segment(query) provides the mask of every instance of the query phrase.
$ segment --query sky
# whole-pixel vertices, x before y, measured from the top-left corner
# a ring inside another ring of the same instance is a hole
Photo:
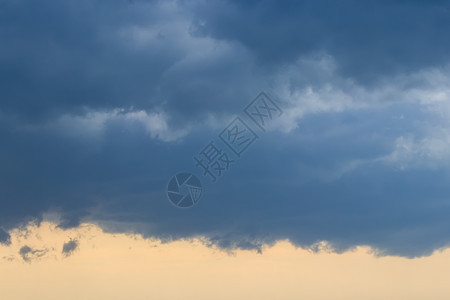
[[[147,299],[149,291],[139,285],[142,279],[164,281],[152,272],[143,277],[141,263],[172,274],[180,281],[192,268],[191,254],[198,249],[199,280],[211,284],[199,297],[207,298],[222,291],[221,282],[234,287],[222,295],[227,299],[240,289],[244,299],[256,292],[254,275],[264,282],[275,276],[280,281],[261,287],[258,296],[267,297],[284,289],[286,298],[332,299],[341,280],[348,280],[341,289],[343,300],[379,294],[420,299],[433,289],[436,299],[448,299],[449,291],[440,280],[449,279],[450,273],[440,267],[449,265],[450,225],[450,47],[450,4],[446,1],[381,0],[309,1],[101,0],[58,1],[54,0],[0,0],[0,268],[11,274],[28,274],[31,288],[13,296],[21,282],[19,275],[3,278],[13,289],[4,289],[10,299],[25,299],[38,292],[42,299],[61,299],[61,293],[72,291],[74,299],[87,299],[87,294],[120,299],[119,287],[110,296],[106,288],[121,278],[105,277],[96,287],[83,277],[87,271],[102,277],[106,266],[137,273],[123,281],[124,290],[136,289],[135,299]],[[170,200],[175,174],[191,174],[201,183],[201,193],[192,207],[178,208]],[[214,146],[219,150],[215,162],[227,167],[221,173],[211,164],[207,171],[197,160]],[[313,275],[304,290],[295,290],[292,276],[302,278],[302,270]],[[160,284],[149,289],[165,298],[177,297],[168,285]],[[185,287],[192,299],[202,285],[188,280]],[[44,278],[59,281],[60,292],[44,284]],[[233,137],[232,130],[243,124],[247,136]],[[234,282],[233,271],[242,270],[242,283]],[[32,276],[45,269],[55,272],[45,277]],[[86,287],[77,295],[71,283]],[[312,288],[316,285],[330,287],[325,292]],[[209,276],[212,267],[223,275]],[[415,267],[422,271],[415,277],[410,274]],[[385,280],[398,274],[391,286]],[[329,277],[320,275],[330,268]],[[414,290],[407,289],[415,281]]]

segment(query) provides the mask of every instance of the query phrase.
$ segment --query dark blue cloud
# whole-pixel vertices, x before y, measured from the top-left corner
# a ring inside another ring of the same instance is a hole
[[[432,65],[437,66],[448,62],[448,55],[450,48],[450,41],[445,38],[450,27],[450,4],[446,1],[364,1],[350,0],[337,3],[325,0],[313,1],[239,1],[201,2],[196,8],[196,33],[220,39],[239,42],[249,48],[263,65],[275,65],[291,63],[300,57],[320,52],[330,53],[338,60],[340,72],[356,80],[367,84],[374,80],[379,80],[392,73],[407,72]]]
[[[248,84],[235,87],[233,92],[225,88],[237,79],[250,77],[245,49],[226,48],[217,56],[197,56],[207,48],[215,45],[188,40],[190,15],[188,10],[175,4],[156,1],[82,1],[72,4],[49,0],[41,2],[2,1],[0,32],[2,44],[7,46],[0,49],[0,79],[2,84],[1,99],[1,109],[5,114],[15,115],[32,122],[40,122],[57,117],[60,113],[83,114],[83,108],[87,107],[98,110],[121,107],[150,110],[158,106],[167,106],[179,120],[184,119],[188,112],[192,119],[198,114],[219,108],[230,110],[225,104],[230,97],[245,94],[250,97]]]
[[[200,236],[222,248],[258,249],[281,239],[288,239],[297,245],[314,248],[317,242],[328,241],[338,252],[359,245],[369,245],[385,253],[408,256],[424,255],[448,244],[448,214],[450,150],[447,113],[449,73],[448,68],[448,6],[445,2],[391,1],[345,2],[315,1],[252,1],[248,2],[216,1],[80,1],[72,4],[49,0],[38,2],[3,1],[0,8],[0,58],[0,226],[10,229],[32,219],[40,220],[47,211],[61,214],[61,228],[75,227],[85,220],[99,224],[107,231],[134,232],[167,240]],[[278,93],[284,113],[274,131],[258,132],[260,137],[216,185],[210,184],[191,159],[254,97],[259,90],[268,88]],[[189,210],[177,210],[167,201],[165,188],[172,175],[180,171],[195,172],[206,186],[199,205]],[[27,247],[20,251],[24,259],[44,253]],[[0,243],[9,237],[0,231]],[[77,246],[66,243],[68,252]]]
[[[5,229],[0,228],[0,244],[9,245],[11,244],[11,238],[9,233],[4,230]]]

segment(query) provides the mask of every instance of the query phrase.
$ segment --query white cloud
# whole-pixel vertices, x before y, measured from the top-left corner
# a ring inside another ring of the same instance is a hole
[[[170,128],[167,122],[168,116],[164,113],[155,112],[151,113],[148,113],[142,110],[139,111],[129,112],[123,114],[119,114],[114,117],[117,119],[123,119],[129,121],[134,121],[138,122],[144,126],[149,135],[153,138],[157,138],[163,141],[168,142],[174,141],[179,139],[187,135],[190,130],[190,126],[187,126],[182,129],[175,130]]]
[[[418,139],[413,136],[401,136],[396,139],[394,149],[390,154],[380,159],[381,160],[398,166],[400,169],[404,169],[412,167],[436,168],[450,165],[450,134],[447,128],[444,133],[442,129],[433,135]]]
[[[39,130],[43,129],[55,132],[62,135],[73,138],[88,139],[100,139],[106,127],[109,122],[123,122],[123,126],[132,126],[137,124],[144,127],[151,138],[158,139],[165,142],[171,142],[182,138],[188,134],[191,128],[188,124],[181,129],[174,129],[169,126],[168,121],[170,117],[165,112],[148,112],[141,110],[136,110],[126,111],[123,109],[116,109],[108,111],[89,111],[82,115],[72,115],[64,114],[54,121],[43,126],[33,127],[25,126],[21,129],[30,130]]]

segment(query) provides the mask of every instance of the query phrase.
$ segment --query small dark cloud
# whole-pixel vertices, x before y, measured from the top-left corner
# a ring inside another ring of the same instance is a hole
[[[19,253],[23,260],[27,262],[31,262],[31,261],[39,258],[47,254],[48,250],[46,249],[34,249],[30,247],[25,245],[26,246],[21,247],[19,251]]]
[[[10,245],[11,243],[11,238],[9,233],[4,230],[5,229],[0,228],[0,244],[6,245]]]
[[[63,244],[63,247],[62,252],[65,257],[69,256],[78,248],[79,244],[78,240],[74,239],[71,239],[71,240]]]
[[[4,256],[3,259],[4,260],[11,262],[16,260],[16,258],[12,255],[8,256]]]

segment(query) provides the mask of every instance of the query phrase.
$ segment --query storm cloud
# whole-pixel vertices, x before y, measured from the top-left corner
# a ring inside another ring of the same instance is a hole
[[[444,1],[225,1],[121,1],[82,0],[75,2],[5,0],[0,6],[0,225],[9,230],[31,220],[41,220],[46,212],[58,212],[62,228],[76,227],[82,222],[94,222],[107,231],[136,233],[165,240],[200,237],[207,243],[226,249],[258,249],[287,238],[297,246],[315,248],[323,240],[337,251],[344,251],[358,245],[369,245],[381,254],[412,256],[426,255],[449,244],[450,148],[450,79],[449,54],[450,6]],[[284,113],[267,132],[257,131],[259,138],[216,184],[211,184],[191,159],[218,134],[262,89],[276,96]],[[179,210],[167,201],[166,187],[171,176],[181,171],[194,172],[204,183],[203,197],[194,208]],[[23,259],[41,253],[28,247],[20,249]],[[71,253],[76,245],[64,244],[63,252]],[[0,242],[5,243],[9,237],[0,230]]]

